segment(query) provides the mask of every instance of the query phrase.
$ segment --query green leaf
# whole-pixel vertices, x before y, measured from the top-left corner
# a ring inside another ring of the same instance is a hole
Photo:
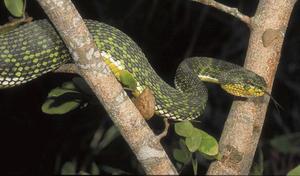
[[[84,171],[82,171],[80,170],[77,175],[90,175],[90,174]]]
[[[182,138],[180,138],[179,141],[179,145],[180,149],[182,149],[186,151],[186,152],[190,152],[189,151],[185,143],[185,140]]]
[[[195,128],[195,133],[200,133],[198,134],[202,136],[202,140],[199,148],[198,151],[205,154],[209,156],[215,156],[219,153],[219,149],[217,140],[213,137],[211,136],[207,133],[202,130]]]
[[[48,93],[48,98],[58,97],[64,94],[69,93],[80,93],[77,91],[71,90],[58,87],[57,87],[53,89]]]
[[[51,114],[64,114],[71,111],[72,110],[76,108],[80,105],[80,102],[77,100],[65,102],[56,106],[54,105],[55,101],[54,99],[49,99],[45,101],[41,108],[44,113]]]
[[[198,133],[196,133],[191,136],[186,138],[185,141],[186,145],[188,148],[190,152],[195,152],[200,146],[202,139],[202,135]]]
[[[61,87],[63,88],[61,89],[75,90],[76,90],[76,87],[72,81],[67,81],[69,82],[64,82]]]
[[[192,157],[192,163],[193,171],[194,175],[197,175],[198,167],[198,161],[196,157]]]
[[[4,34],[10,31],[11,31],[17,27],[19,25],[14,25],[12,26],[1,26],[0,30],[0,34]]]
[[[23,12],[24,4],[23,0],[4,0],[5,5],[8,10],[12,15],[17,17],[21,17],[23,16]]]
[[[136,90],[137,86],[137,82],[134,78],[133,76],[129,71],[125,70],[121,70],[120,73],[120,82],[130,89],[132,90]]]
[[[271,146],[280,152],[281,152],[285,154],[293,154],[300,153],[300,133],[292,133],[294,134],[289,134],[283,135],[273,138],[270,142]]]
[[[64,82],[61,87],[57,87],[51,90],[48,94],[47,100],[44,102],[41,108],[44,113],[49,114],[63,114],[67,113],[81,105],[81,95],[79,91],[75,90],[76,89],[75,85],[71,82]]]
[[[100,169],[110,174],[115,175],[130,175],[128,174],[132,175],[131,174],[123,170],[116,168],[110,167],[112,166],[103,165],[99,167],[101,168]]]
[[[287,176],[299,176],[300,174],[300,165],[299,165],[287,173]]]
[[[175,123],[175,132],[179,135],[184,137],[188,137],[192,136],[194,129],[194,128],[191,122],[187,121],[183,121],[181,122]]]
[[[75,175],[76,173],[76,164],[73,160],[73,162],[66,162],[62,167],[61,174],[64,175]]]
[[[213,156],[216,160],[220,161],[221,160],[223,155],[220,153],[216,154],[218,155]]]
[[[91,174],[94,175],[99,175],[100,171],[99,173],[99,169],[96,163],[94,161],[91,166]]]
[[[186,152],[183,150],[178,149],[174,149],[173,152],[173,156],[175,159],[177,161],[181,163],[186,163],[190,161],[191,159],[191,154],[192,153]]]
[[[109,128],[106,133],[105,133],[103,138],[99,144],[99,150],[103,149],[104,148],[108,145],[115,139],[119,136],[120,136],[120,133],[117,127],[115,126],[113,126]]]
[[[263,156],[263,152],[261,146],[259,146],[256,152],[254,160],[250,171],[250,175],[263,175],[264,164],[263,161],[264,161]]]

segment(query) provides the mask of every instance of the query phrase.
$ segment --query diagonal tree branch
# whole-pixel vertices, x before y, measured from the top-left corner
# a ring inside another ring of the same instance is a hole
[[[54,71],[57,73],[67,73],[76,74],[80,74],[77,66],[76,65],[76,64],[69,63],[71,64],[66,64],[62,65],[56,70]]]
[[[264,121],[270,97],[266,96],[260,98],[248,99],[247,101],[237,100],[234,101],[227,120],[225,124],[219,144],[223,158],[221,161],[216,161],[211,164],[207,173],[209,175],[247,175],[249,172],[260,136]],[[291,13],[296,2],[296,0],[260,0],[255,16],[251,20],[251,31],[249,45],[245,62],[245,68],[249,69],[264,77],[267,83],[268,92],[271,92],[274,79],[281,52],[284,37]]]
[[[239,19],[245,23],[249,26],[251,25],[251,18],[248,16],[243,14],[236,8],[229,7],[221,3],[217,2],[213,0],[191,0],[197,2],[204,4],[208,6],[210,6],[222,11],[235,17]]]
[[[154,134],[126,94],[126,93],[105,64],[102,59],[99,51],[92,39],[82,19],[72,3],[71,0],[37,0],[51,20],[69,49],[78,68],[80,73],[94,91],[96,95],[107,111],[115,124],[119,129],[121,133],[144,168],[146,173],[151,175],[174,174],[178,173],[160,144],[159,140]]]

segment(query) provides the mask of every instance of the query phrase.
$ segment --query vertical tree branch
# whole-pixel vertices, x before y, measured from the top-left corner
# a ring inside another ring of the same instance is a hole
[[[126,93],[105,64],[102,59],[99,51],[92,39],[82,19],[72,3],[71,0],[38,0],[39,3],[45,11],[63,39],[66,45],[69,49],[77,66],[79,67],[79,73],[83,76],[107,111],[113,121],[120,131],[124,138],[128,143],[140,162],[144,168],[146,173],[154,175],[171,174],[176,174],[178,173],[160,144],[158,139],[154,134],[126,94]]]
[[[219,144],[223,158],[221,161],[216,161],[211,164],[207,173],[209,176],[214,174],[219,175],[245,175],[249,173],[264,121],[269,101],[269,97],[265,96],[265,97],[250,99],[246,101],[238,100],[234,101],[223,131]],[[251,31],[249,45],[245,62],[245,68],[249,69],[264,77],[267,83],[268,91],[271,92],[274,78],[279,60],[284,37],[291,13],[296,0],[260,0],[255,16],[251,20]]]

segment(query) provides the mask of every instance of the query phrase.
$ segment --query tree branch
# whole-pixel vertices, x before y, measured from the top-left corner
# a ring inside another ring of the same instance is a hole
[[[102,59],[99,51],[92,39],[82,19],[72,3],[71,0],[37,0],[51,20],[69,49],[78,68],[80,73],[94,91],[96,95],[107,111],[113,121],[120,131],[124,138],[128,143],[145,170],[147,174],[155,175],[170,174],[176,174],[178,173],[160,144],[158,139],[154,134],[126,94],[126,93],[105,64]]]
[[[170,125],[167,118],[162,119],[164,120],[164,130],[158,135],[157,136],[158,139],[160,140],[166,136],[168,132]]]
[[[210,6],[222,11],[235,17],[239,19],[245,23],[249,26],[250,26],[251,22],[251,18],[248,16],[243,14],[236,8],[229,7],[225,5],[220,3],[213,0],[191,0],[193,1],[201,3],[205,5]]]
[[[263,125],[270,97],[264,95],[264,97],[249,99],[247,101],[237,100],[234,101],[227,120],[225,124],[219,144],[220,144],[220,149],[223,156],[222,160],[213,162],[210,166],[207,175],[247,175],[250,169]],[[267,91],[271,93],[274,78],[279,60],[284,37],[291,13],[296,0],[260,0],[255,16],[251,20],[252,29],[251,31],[249,45],[244,67],[253,71],[265,78],[267,85]]]
[[[79,74],[79,71],[77,66],[75,65],[77,64],[63,64],[65,65],[61,65],[57,70],[54,71],[57,73],[66,73]]]

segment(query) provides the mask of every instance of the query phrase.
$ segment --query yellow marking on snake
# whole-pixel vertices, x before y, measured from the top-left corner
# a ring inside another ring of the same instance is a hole
[[[219,80],[210,76],[204,75],[199,75],[197,76],[201,79],[200,80],[207,82],[215,83],[219,83]]]
[[[105,62],[114,74],[119,80],[120,70],[125,70],[132,74],[137,83],[138,92],[141,93],[146,86],[153,91],[156,102],[156,114],[168,118],[178,120],[189,120],[197,118],[204,112],[207,100],[207,91],[205,86],[201,80],[218,83],[228,92],[240,96],[261,96],[266,88],[266,84],[263,78],[239,66],[223,61],[206,57],[196,57],[184,59],[178,68],[175,77],[175,84],[178,89],[173,88],[160,78],[151,66],[144,54],[137,44],[129,37],[119,30],[109,25],[95,21],[89,20],[85,20],[86,24],[101,54],[105,58]],[[48,72],[55,70],[63,64],[70,62],[71,56],[63,42],[51,24],[46,20],[39,20],[18,27],[6,33],[0,35],[0,88],[9,88],[26,83]],[[200,73],[207,76],[199,76]]]

